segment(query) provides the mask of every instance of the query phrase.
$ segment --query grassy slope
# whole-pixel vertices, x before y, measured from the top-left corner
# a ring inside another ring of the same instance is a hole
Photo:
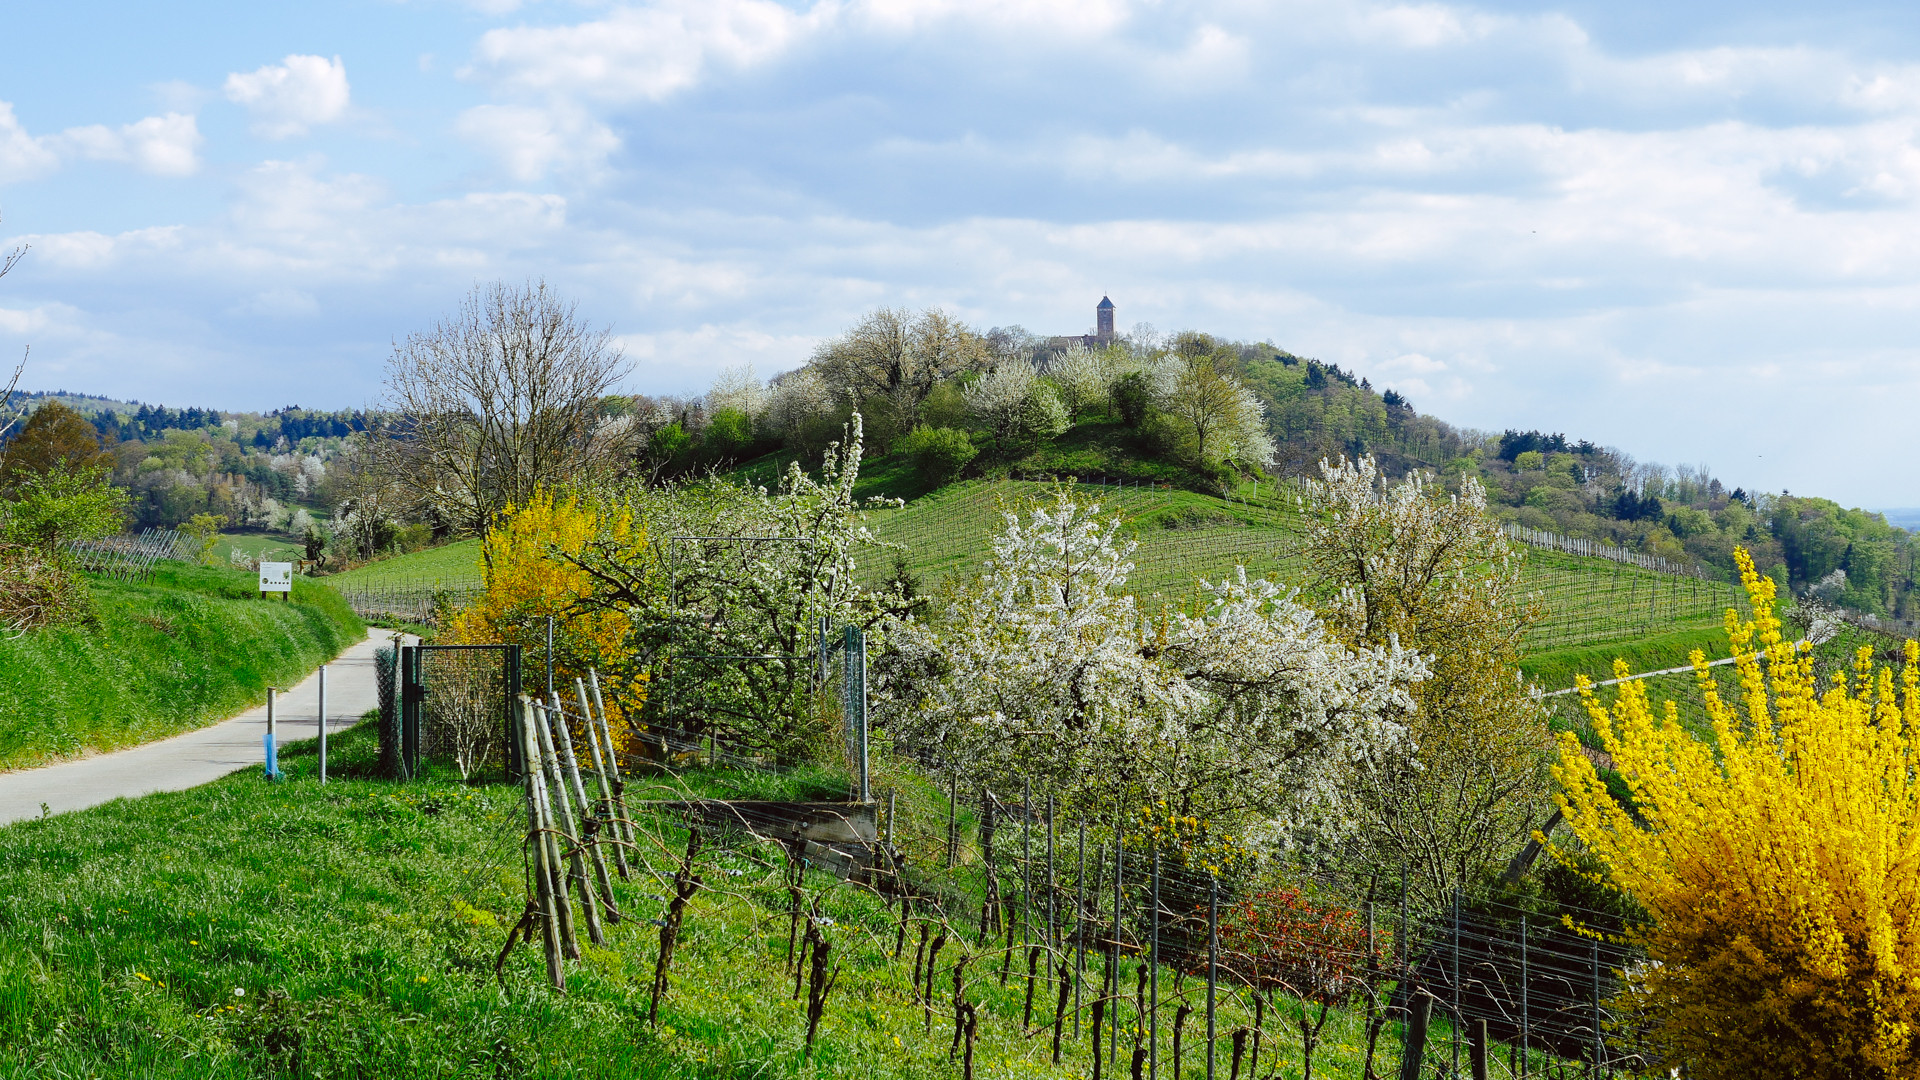
[[[477,584],[480,580],[478,539],[468,539],[408,554],[383,559],[325,578],[329,582],[343,587],[357,585],[379,586],[390,585]]]
[[[97,625],[52,627],[0,645],[0,768],[28,767],[87,751],[120,748],[190,730],[260,702],[265,686],[294,682],[364,634],[364,627],[332,589],[297,578],[292,604],[259,600],[254,575],[165,562],[149,583],[93,582]]]
[[[909,960],[890,956],[895,916],[862,892],[813,877],[841,969],[811,1066],[801,1059],[804,1012],[783,969],[786,891],[763,846],[713,854],[702,869],[713,890],[693,900],[659,1027],[643,1022],[657,941],[660,884],[642,872],[615,889],[631,918],[569,970],[566,997],[542,990],[538,947],[519,947],[506,963],[507,992],[494,981],[494,958],[523,904],[519,789],[428,781],[403,786],[358,780],[375,753],[370,724],[336,738],[328,788],[313,783],[310,751],[291,747],[282,760],[290,782],[270,786],[248,771],[203,787],[0,828],[0,1075],[23,1079],[106,1075],[150,1078],[313,1077],[958,1077],[946,1058],[951,1020],[949,967],[957,944],[943,954],[930,1032],[908,986]],[[968,997],[981,1005],[978,1077],[1086,1077],[1085,1041],[1069,1038],[1061,1067],[1047,1063],[1047,1039],[1020,1037],[1021,980],[1002,988],[974,968]],[[1331,1076],[1357,1075],[1357,1020],[1338,1014],[1315,1061]],[[1270,1013],[1269,1061],[1297,1076],[1285,1017]],[[654,822],[660,843],[641,856],[663,874],[681,842],[673,824]],[[1228,1052],[1224,1034],[1246,1018],[1230,1001],[1222,1012],[1222,1068]],[[1196,1068],[1200,1029],[1188,1025],[1188,1067]],[[1398,1057],[1393,1029],[1381,1042],[1385,1061]]]

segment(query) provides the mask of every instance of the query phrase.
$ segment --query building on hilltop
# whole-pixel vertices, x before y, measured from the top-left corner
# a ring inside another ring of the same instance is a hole
[[[1056,336],[1046,339],[1046,348],[1051,351],[1062,351],[1074,345],[1080,345],[1089,349],[1102,349],[1115,341],[1115,304],[1104,295],[1096,307],[1096,324],[1094,330],[1089,334]]]

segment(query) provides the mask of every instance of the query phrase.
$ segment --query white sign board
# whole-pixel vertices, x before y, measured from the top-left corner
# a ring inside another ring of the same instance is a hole
[[[293,566],[292,562],[260,562],[259,567],[259,588],[261,592],[272,592],[291,593]]]

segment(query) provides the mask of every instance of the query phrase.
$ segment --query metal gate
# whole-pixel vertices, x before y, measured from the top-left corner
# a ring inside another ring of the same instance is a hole
[[[496,767],[510,780],[519,777],[523,767],[517,740],[512,737],[513,707],[521,692],[521,646],[503,645],[423,645],[402,647],[399,659],[399,727],[395,771],[400,779],[419,778],[430,760],[439,760],[451,765],[464,778],[470,779]]]

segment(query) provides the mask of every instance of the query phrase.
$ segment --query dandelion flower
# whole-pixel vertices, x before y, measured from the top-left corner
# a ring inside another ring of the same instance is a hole
[[[245,995],[245,989],[237,986],[233,991],[233,995],[236,997],[241,997]]]

